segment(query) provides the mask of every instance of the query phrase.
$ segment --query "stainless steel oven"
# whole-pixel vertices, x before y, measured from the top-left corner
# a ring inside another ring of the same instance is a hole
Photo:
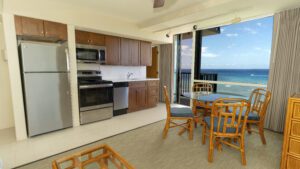
[[[84,124],[102,120],[110,118],[113,116],[113,83],[110,81],[105,81],[101,79],[101,76],[97,75],[97,71],[82,71],[78,73],[79,91],[79,96],[80,116],[80,120],[81,124]]]
[[[106,54],[105,47],[101,46],[88,45],[78,44],[76,46],[76,52],[77,62],[82,63],[93,63],[102,64],[106,64]]]

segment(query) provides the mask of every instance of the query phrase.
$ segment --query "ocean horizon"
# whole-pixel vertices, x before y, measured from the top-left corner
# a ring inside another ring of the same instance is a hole
[[[217,80],[219,81],[234,82],[245,83],[260,84],[267,85],[269,72],[269,69],[201,69],[201,73],[208,73],[217,74]],[[232,93],[240,94],[244,96],[248,97],[249,95],[256,87],[252,87],[233,85],[228,85],[218,84],[217,87],[217,91],[219,92]],[[190,73],[192,69],[182,69],[181,72],[184,73]],[[188,79],[184,79],[182,80],[186,80]]]

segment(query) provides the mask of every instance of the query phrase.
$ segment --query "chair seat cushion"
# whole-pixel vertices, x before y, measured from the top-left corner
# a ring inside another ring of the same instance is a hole
[[[260,119],[260,118],[257,113],[249,112],[248,116],[248,120],[254,120],[259,121]],[[244,119],[245,114],[245,110],[242,114],[242,119]]]
[[[219,117],[218,119],[218,117],[214,117],[214,121],[213,128],[214,132],[217,132],[218,122]],[[204,120],[205,122],[208,126],[209,129],[211,126],[211,117],[204,117]],[[226,133],[234,133],[236,132],[236,128],[227,128],[226,131]],[[223,132],[224,118],[221,118],[220,127],[220,128],[219,132]],[[227,123],[230,123],[231,122],[231,118],[230,120],[229,118]],[[239,130],[241,130],[241,127],[239,127]],[[234,123],[237,124],[237,122]]]
[[[192,111],[190,107],[184,106],[171,106],[171,117],[192,117],[194,116]]]

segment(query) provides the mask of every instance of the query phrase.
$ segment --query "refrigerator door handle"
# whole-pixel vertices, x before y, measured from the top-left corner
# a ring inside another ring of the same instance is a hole
[[[68,73],[70,71],[70,67],[69,58],[69,52],[68,48],[65,48],[66,57],[67,69]]]

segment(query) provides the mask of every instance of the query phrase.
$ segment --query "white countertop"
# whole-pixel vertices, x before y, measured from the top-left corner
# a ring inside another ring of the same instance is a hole
[[[121,79],[112,79],[114,78],[110,79],[105,79],[107,78],[103,79],[104,80],[106,80],[114,82],[127,82],[142,81],[148,81],[155,80],[159,80],[159,78],[140,78],[126,79],[127,78]]]

